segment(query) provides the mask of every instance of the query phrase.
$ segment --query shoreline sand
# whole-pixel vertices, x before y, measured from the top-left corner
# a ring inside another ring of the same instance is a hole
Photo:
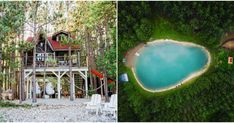
[[[131,68],[132,67],[133,67],[135,59],[135,53],[144,47],[145,45],[146,44],[142,43],[140,44],[139,44],[135,47],[129,50],[128,50],[127,54],[125,58],[126,58],[126,63],[125,64],[126,66]]]

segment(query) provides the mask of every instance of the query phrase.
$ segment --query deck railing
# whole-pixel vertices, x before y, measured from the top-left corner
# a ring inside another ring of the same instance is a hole
[[[36,67],[56,67],[65,66],[69,66],[69,57],[67,56],[46,56],[40,55],[42,56],[37,56],[36,59]],[[79,57],[76,55],[72,55],[71,57],[72,67],[80,67],[85,65],[80,62],[81,61]],[[26,56],[28,57],[24,57],[24,63],[25,67],[32,67],[33,65],[33,56]]]

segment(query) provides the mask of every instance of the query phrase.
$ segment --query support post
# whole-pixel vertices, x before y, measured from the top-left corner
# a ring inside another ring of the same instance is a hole
[[[85,91],[86,99],[88,96],[88,86],[87,75],[87,71],[85,71]]]
[[[55,52],[53,52],[53,56],[55,60]]]
[[[61,80],[60,71],[58,71],[58,77],[57,75],[58,81],[57,85],[58,99],[60,99],[61,93]]]
[[[78,67],[80,67],[80,60],[81,62],[80,57],[80,51],[78,51]]]
[[[101,97],[103,97],[103,85],[102,87],[103,83],[103,79],[100,79],[101,87]]]
[[[25,81],[24,74],[25,76],[24,71],[23,69],[22,75],[23,73],[22,77],[21,88],[21,94],[22,96],[21,97],[23,102],[25,99]]]
[[[74,82],[73,89],[73,95],[72,95],[75,100],[75,76],[74,78],[75,74],[72,75],[73,79],[73,84]]]
[[[69,74],[70,88],[70,100],[73,101],[74,100],[73,95],[74,90],[73,92],[74,81],[71,79],[73,79],[72,76],[72,68],[71,55],[71,46],[69,46]]]
[[[25,65],[27,69],[28,63],[28,53],[26,52]]]
[[[30,98],[29,97],[28,93],[29,95],[29,83],[28,79],[26,79],[27,83],[26,88],[26,99]]]
[[[30,85],[29,90],[29,98],[32,99],[32,90],[33,92],[32,87],[32,81],[33,80],[29,81]]]

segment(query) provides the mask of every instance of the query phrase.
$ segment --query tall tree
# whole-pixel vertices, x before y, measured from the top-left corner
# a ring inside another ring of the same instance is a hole
[[[9,86],[7,87],[6,85],[11,85],[7,83],[6,79],[8,78],[9,81],[9,76],[12,76],[11,80],[13,80],[14,76],[13,74],[14,74],[18,65],[17,60],[15,60],[15,57],[17,42],[18,41],[17,38],[21,31],[22,26],[25,19],[24,13],[25,11],[25,6],[26,2],[11,2],[3,1],[5,2],[1,2],[0,9],[1,13],[0,22],[0,34],[1,32],[0,40],[1,48],[3,52],[2,57],[3,55],[3,68],[1,72],[5,72],[4,73],[5,76],[1,79],[5,78],[4,83],[5,88],[6,90]],[[8,60],[12,57],[14,58],[12,60]],[[16,45],[9,45],[13,43],[16,44]],[[13,51],[11,52],[5,52],[7,51]]]

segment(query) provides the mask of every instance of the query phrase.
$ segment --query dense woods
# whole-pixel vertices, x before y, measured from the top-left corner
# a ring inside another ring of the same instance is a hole
[[[130,82],[126,83],[120,83],[118,88],[119,90],[119,121],[234,121],[234,90],[234,65],[230,65],[226,62],[229,56],[234,56],[234,51],[224,49],[220,46],[220,42],[227,32],[233,32],[234,23],[233,22],[234,17],[233,10],[233,2],[119,2],[119,12],[118,16],[119,34],[119,74],[127,72],[129,76]],[[125,53],[131,48],[142,42],[148,41],[161,38],[167,38],[176,40],[189,41],[205,46],[210,51],[212,59],[210,67],[206,73],[192,80],[180,88],[159,93],[150,93],[143,90],[137,83],[130,68],[125,67],[122,62]],[[148,26],[141,26],[143,20],[146,20]]]

